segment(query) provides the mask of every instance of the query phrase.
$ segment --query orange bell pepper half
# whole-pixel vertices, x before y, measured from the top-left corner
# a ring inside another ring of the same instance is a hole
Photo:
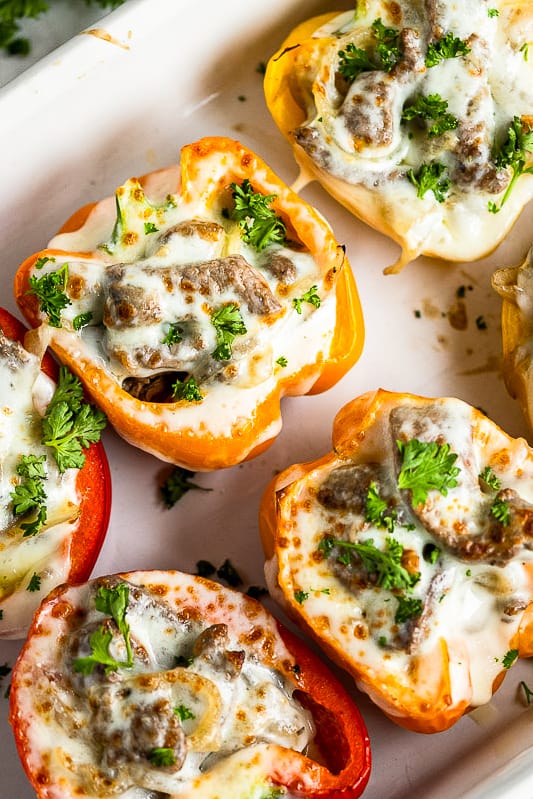
[[[14,290],[21,311],[33,327],[40,326],[41,347],[47,344],[79,376],[92,399],[101,407],[118,433],[131,443],[165,460],[199,471],[231,466],[264,451],[281,429],[280,397],[325,391],[338,381],[358,359],[363,343],[363,321],[355,283],[346,255],[321,215],[289,189],[259,157],[234,140],[213,137],[203,139],[182,149],[181,165],[129,181],[111,198],[77,211],[44,251],[31,256],[18,269]],[[37,288],[38,280],[51,280],[63,306],[58,311]],[[79,319],[90,320],[77,330]]]
[[[245,799],[252,794],[272,797],[292,795],[317,799],[355,799],[362,793],[370,773],[369,737],[359,711],[345,689],[304,642],[279,624],[256,600],[203,578],[172,571],[145,571],[102,577],[78,587],[62,586],[53,591],[42,605],[12,674],[10,697],[10,720],[23,766],[39,799],[88,795],[104,798],[129,789],[161,790],[175,799]],[[108,636],[102,649],[96,640],[97,635]],[[74,737],[71,726],[84,719]],[[137,721],[142,711],[142,735]],[[63,702],[70,689],[71,701]]]
[[[455,398],[432,399],[380,390],[367,393],[347,404],[336,416],[333,428],[333,450],[314,462],[293,465],[277,476],[264,493],[260,515],[260,528],[266,559],[265,573],[270,591],[303,629],[313,636],[326,653],[353,676],[357,684],[394,722],[413,731],[431,733],[449,728],[466,712],[488,701],[518,657],[529,657],[533,650],[533,555],[531,551],[533,452],[522,439],[512,439],[478,410]]]
[[[61,541],[59,552],[50,553],[55,557],[63,558],[68,564],[68,569],[64,576],[70,583],[78,583],[87,580],[93,568],[103,543],[107,530],[111,507],[111,479],[107,459],[102,442],[92,444],[84,451],[85,459],[83,466],[76,471],[75,484],[78,506],[75,519],[70,522],[70,532],[67,538]],[[28,617],[26,626],[21,626],[21,617],[17,616],[17,623],[13,622],[11,611],[11,600],[18,589],[15,584],[14,593],[7,593],[0,601],[0,607],[3,611],[0,623],[0,637],[21,637],[25,635],[30,622]],[[5,309],[0,308],[0,330],[8,339],[22,343],[28,331],[24,325]],[[41,367],[43,372],[54,381],[58,378],[58,367],[50,355],[45,355]],[[35,608],[39,603],[43,595],[36,591],[31,595],[35,597]]]

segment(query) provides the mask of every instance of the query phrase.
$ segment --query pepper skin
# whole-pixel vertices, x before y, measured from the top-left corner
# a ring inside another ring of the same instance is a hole
[[[30,276],[43,274],[34,268],[39,258],[55,258],[59,261],[83,259],[85,264],[112,264],[114,259],[101,250],[102,237],[111,236],[115,219],[114,202],[109,200],[81,209],[66,223],[47,249],[28,258],[18,270],[15,281],[15,293],[20,309],[32,326],[47,330],[45,339],[61,361],[79,376],[92,400],[101,407],[114,427],[126,440],[164,460],[195,470],[209,470],[230,466],[259,454],[270,444],[281,428],[280,400],[282,396],[322,392],[337,382],[354,364],[361,352],[363,341],[363,322],[355,282],[343,249],[335,240],[329,227],[319,214],[282,183],[261,159],[236,141],[223,138],[206,138],[183,148],[180,171],[175,167],[142,178],[140,183],[149,198],[152,191],[162,198],[175,192],[176,202],[194,205],[197,216],[216,217],[224,227],[228,215],[221,203],[232,204],[230,186],[249,180],[256,192],[275,196],[271,207],[287,226],[287,238],[296,243],[296,252],[310,253],[318,268],[322,307],[314,311],[306,304],[308,330],[326,307],[326,302],[336,304],[328,331],[317,344],[299,347],[300,361],[291,369],[291,362],[279,367],[277,358],[261,377],[262,387],[238,388],[227,402],[233,405],[232,411],[220,422],[220,407],[209,395],[196,404],[193,423],[191,409],[184,400],[146,401],[126,392],[100,357],[96,357],[81,343],[80,333],[64,325],[60,328],[49,327],[35,296],[28,293]],[[277,319],[287,320],[294,309],[285,298],[285,306],[277,318],[273,313],[266,322],[275,329]],[[293,288],[279,285],[274,294],[281,302]],[[269,346],[262,346],[256,357],[261,358]],[[69,285],[67,293],[75,290]]]
[[[517,657],[530,657],[533,651],[533,560],[531,546],[533,452],[522,439],[512,439],[476,409],[454,398],[430,399],[380,390],[357,397],[340,410],[333,424],[333,451],[313,462],[293,465],[278,475],[265,490],[260,512],[260,529],[266,559],[265,572],[270,593],[331,658],[352,675],[358,685],[396,724],[417,732],[432,733],[447,729],[474,707],[487,703]],[[413,506],[410,490],[397,487],[400,473],[398,440],[405,444],[414,437],[433,446],[449,444],[457,473],[452,470],[450,486],[429,491],[423,502]],[[379,560],[367,561],[350,552],[361,551],[390,556],[397,547],[396,571],[379,572]],[[492,511],[500,502],[508,515],[498,522]]]
[[[217,636],[226,635],[227,664],[219,647],[215,669],[224,669],[223,683],[239,678],[240,669],[263,667],[274,671],[274,685],[282,684],[313,719],[312,750],[306,755],[288,745],[281,745],[255,727],[237,748],[225,749],[224,733],[217,737],[218,729],[228,729],[231,715],[244,719],[249,704],[238,704],[221,711],[220,704],[206,725],[203,716],[193,715],[193,729],[185,727],[187,752],[192,752],[193,765],[186,766],[183,778],[178,767],[170,783],[164,783],[174,798],[198,796],[204,799],[241,799],[264,784],[264,796],[278,795],[279,788],[306,799],[356,799],[364,790],[370,771],[369,737],[357,708],[341,684],[299,638],[279,624],[256,600],[203,578],[172,571],[144,571],[103,577],[77,588],[62,586],[52,592],[43,603],[13,672],[10,695],[10,717],[20,758],[39,799],[70,798],[86,792],[96,799],[123,795],[111,781],[121,781],[124,786],[136,785],[140,797],[158,778],[148,763],[141,743],[130,766],[121,749],[121,762],[107,783],[104,774],[106,757],[100,745],[93,746],[91,715],[95,712],[94,691],[96,684],[102,698],[118,684],[143,678],[159,685],[162,678],[172,685],[184,680],[193,692],[217,684],[203,666],[195,666],[196,657],[203,661],[199,641],[211,646]],[[86,679],[73,672],[73,660],[86,623],[90,631],[105,618],[101,615],[86,617],[97,586],[114,586],[129,587],[125,618],[132,638],[133,665],[105,674],[99,665]],[[172,653],[181,651],[180,629],[186,631],[190,647],[191,635],[203,630],[186,665],[173,665]],[[71,720],[84,718],[84,726],[72,750],[69,733]],[[60,701],[74,678],[78,687],[71,707],[63,707]],[[278,723],[282,726],[294,723],[282,712],[269,718],[265,731]],[[151,629],[157,630],[148,651],[139,646]],[[193,741],[202,726],[203,744],[198,748]],[[146,718],[148,697],[144,702],[144,730],[151,729]],[[193,766],[197,751],[207,765]],[[159,613],[166,623],[164,631],[156,626]],[[256,679],[253,673],[245,680],[252,690]],[[187,707],[190,703],[186,693],[180,701]],[[116,728],[114,741],[125,733]],[[100,724],[98,736],[108,734]],[[153,708],[163,707],[159,697]],[[315,745],[321,752],[317,763]],[[55,705],[60,712],[49,712]],[[167,723],[162,714],[160,724]]]
[[[79,511],[77,519],[73,525],[69,546],[70,567],[68,577],[69,583],[78,583],[87,580],[92,571],[106,535],[111,509],[111,478],[107,458],[102,443],[98,442],[90,446],[85,452],[85,463],[78,472],[76,480],[76,487],[79,499]],[[0,328],[6,337],[23,344],[28,329],[5,309],[0,308]],[[57,365],[50,355],[46,354],[42,362],[42,370],[53,380],[57,379],[58,369]],[[0,632],[0,637],[23,637],[28,629],[8,629]],[[7,613],[4,611],[5,623],[9,623]],[[40,598],[38,592],[35,596],[37,605]]]

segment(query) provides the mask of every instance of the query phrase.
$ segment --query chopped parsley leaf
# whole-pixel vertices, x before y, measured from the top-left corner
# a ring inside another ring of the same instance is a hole
[[[87,311],[89,312],[79,314],[75,316],[72,322],[74,330],[78,331],[89,324],[92,321],[93,315],[91,311]]]
[[[401,117],[402,121],[411,121],[415,119],[432,120],[435,122],[428,128],[427,134],[429,138],[434,138],[442,134],[446,131],[456,129],[459,123],[457,117],[447,111],[448,105],[448,101],[443,99],[439,94],[433,94],[425,96],[420,94],[410,105],[404,106]]]
[[[196,564],[196,573],[200,576],[207,578],[211,576],[216,572],[216,568],[213,564],[206,560],[199,560]]]
[[[174,765],[176,762],[174,751],[172,748],[155,747],[149,752],[148,757],[151,764],[157,767],[166,767]]]
[[[321,304],[321,300],[318,294],[318,285],[313,285],[310,289],[303,294],[301,298],[293,298],[293,306],[299,315],[302,313],[302,303],[304,302],[308,303],[312,305],[316,308],[319,308]]]
[[[513,175],[498,206],[495,202],[488,202],[488,210],[492,213],[498,213],[507,200],[516,182],[521,175],[528,173],[533,174],[533,165],[526,168],[527,155],[533,153],[533,128],[529,122],[521,120],[520,116],[514,116],[508,129],[506,139],[496,152],[494,158],[497,169],[509,168]]]
[[[499,10],[495,8],[489,8],[487,12],[487,13],[490,18],[497,17],[499,16]]]
[[[501,483],[499,479],[490,466],[486,466],[483,470],[479,475],[479,479],[492,489],[496,491],[500,489]]]
[[[173,396],[177,401],[184,400],[190,402],[200,402],[203,400],[203,396],[197,383],[195,378],[191,375],[187,379],[183,381],[178,378],[172,385]]]
[[[402,623],[414,617],[418,616],[422,613],[423,603],[421,599],[399,595],[396,598],[398,602],[398,606],[395,614],[394,621],[397,623]]]
[[[510,514],[510,507],[508,502],[500,497],[496,497],[490,509],[491,514],[504,526],[507,526],[510,522],[511,515]]]
[[[456,478],[460,471],[459,467],[454,465],[458,455],[453,453],[447,443],[441,445],[436,442],[423,442],[416,439],[412,439],[405,443],[397,440],[397,445],[402,461],[402,467],[398,476],[398,488],[411,491],[411,501],[414,507],[424,503],[430,490],[437,490],[445,497],[449,489],[458,485]]]
[[[243,584],[243,581],[240,575],[229,559],[226,559],[223,563],[217,570],[217,576],[221,579],[225,580],[229,586],[235,588]]]
[[[166,334],[162,341],[162,343],[170,346],[174,344],[178,343],[182,341],[182,334],[183,330],[178,321],[170,323]]]
[[[34,572],[28,584],[27,589],[30,592],[35,592],[40,591],[41,587],[41,578],[38,574]]]
[[[362,72],[382,70],[389,73],[401,58],[400,41],[400,30],[384,26],[380,17],[371,24],[372,33],[376,43],[373,59],[364,49],[357,47],[351,42],[347,44],[345,49],[338,52],[339,61],[338,72],[349,81],[354,81]]]
[[[446,166],[438,162],[422,163],[416,174],[413,169],[409,169],[406,174],[408,178],[417,190],[417,197],[422,200],[428,191],[432,191],[436,200],[440,203],[444,202],[451,185],[449,178],[445,177],[446,170]]]
[[[264,195],[254,190],[249,180],[245,179],[240,186],[235,183],[230,184],[235,205],[230,215],[231,219],[238,222],[241,232],[241,238],[259,251],[274,243],[280,244],[285,242],[286,234],[286,227],[283,220],[268,206],[276,199],[276,195]]]
[[[527,62],[528,61],[529,45],[529,44],[530,43],[526,42],[519,48],[519,52],[523,53],[524,60]]]
[[[211,322],[216,329],[217,344],[216,348],[212,355],[215,360],[230,360],[232,356],[232,345],[236,336],[246,334],[247,330],[238,307],[234,302],[223,306],[211,314]]]
[[[35,261],[34,268],[38,270],[42,269],[45,264],[49,262],[54,264],[56,260],[55,257],[43,256],[41,257],[40,257]]]
[[[174,714],[178,716],[182,722],[183,721],[196,718],[195,714],[186,706],[181,704],[174,708]]]
[[[365,509],[365,520],[375,525],[379,528],[383,528],[392,533],[394,529],[396,518],[396,512],[388,507],[387,503],[379,495],[377,484],[373,480],[369,486],[366,498]]]
[[[294,593],[294,597],[297,603],[299,604],[303,604],[303,602],[307,600],[309,596],[309,592],[306,592],[302,590],[296,590]]]
[[[56,271],[46,273],[39,277],[32,275],[29,278],[30,289],[25,293],[35,295],[39,301],[41,312],[48,316],[48,323],[51,327],[62,328],[61,317],[61,311],[72,303],[66,293],[66,289],[68,278],[68,264],[66,263]]]
[[[519,649],[509,649],[506,653],[502,659],[502,664],[505,669],[509,669],[513,665],[517,659],[519,655]]]
[[[445,36],[429,44],[425,60],[426,67],[430,68],[435,66],[444,60],[463,56],[469,53],[470,49],[465,41],[455,36],[452,32],[448,32]]]
[[[145,222],[144,225],[144,231],[145,235],[148,235],[157,232],[159,230],[155,224],[151,222]]]
[[[381,550],[374,546],[373,539],[368,539],[359,543],[337,539],[326,534],[318,545],[318,551],[322,552],[325,557],[330,557],[334,548],[341,550],[337,560],[345,565],[353,565],[353,555],[357,556],[365,571],[371,576],[375,576],[377,586],[387,589],[410,589],[421,579],[419,574],[410,574],[401,564],[403,546],[395,539],[391,537],[386,538],[387,550]]]
[[[198,485],[190,480],[196,473],[183,467],[175,466],[169,475],[160,487],[160,493],[164,503],[167,508],[172,508],[183,495],[192,489],[204,491],[209,491],[212,489]]]
[[[46,478],[46,473],[44,465],[47,456],[23,455],[16,468],[17,473],[22,479],[11,493],[11,497],[13,505],[13,510],[16,515],[22,515],[32,512],[36,512],[35,518],[30,522],[24,522],[20,525],[24,537],[31,537],[37,534],[45,526],[47,519],[46,501],[47,497],[43,483]]]
[[[440,556],[441,551],[439,547],[432,543],[428,543],[424,545],[422,552],[423,559],[428,563],[433,565],[436,563]]]
[[[43,434],[42,443],[51,449],[59,470],[61,474],[71,467],[81,469],[85,462],[85,450],[93,443],[99,441],[101,433],[107,422],[105,414],[99,409],[85,402],[83,396],[83,391],[80,381],[63,365],[60,370],[56,390],[47,408],[42,423]]]
[[[286,367],[288,363],[287,359],[285,356],[281,356],[276,360],[276,364],[277,364],[281,367]]]
[[[127,657],[126,661],[118,661],[111,655],[109,648],[114,634],[103,627],[96,629],[91,635],[89,639],[91,654],[74,660],[73,665],[74,671],[84,674],[92,674],[96,665],[103,665],[106,674],[116,671],[122,667],[132,668],[133,664],[133,656],[130,637],[130,629],[126,617],[127,608],[129,600],[129,587],[122,582],[113,587],[100,586],[95,596],[95,606],[97,610],[112,617],[125,643]]]

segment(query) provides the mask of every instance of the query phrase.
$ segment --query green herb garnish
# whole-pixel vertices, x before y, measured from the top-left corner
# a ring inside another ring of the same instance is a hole
[[[22,479],[11,493],[14,514],[21,515],[36,511],[36,517],[30,522],[24,522],[20,525],[24,537],[31,537],[37,534],[47,522],[47,516],[46,501],[47,497],[43,484],[46,477],[45,464],[46,456],[25,455],[21,457],[16,469],[17,473]]]
[[[229,303],[211,314],[211,322],[216,329],[217,344],[216,348],[212,355],[215,360],[230,360],[232,356],[232,345],[236,336],[246,334],[247,330],[243,320],[238,306],[233,303]]]
[[[277,359],[276,360],[276,364],[277,364],[281,367],[286,367],[288,363],[287,359],[285,356],[281,356]]]
[[[379,496],[377,484],[372,480],[369,486],[366,498],[365,509],[365,520],[375,525],[379,528],[385,529],[389,532],[393,532],[396,520],[396,512],[388,507],[387,503]]]
[[[286,236],[286,227],[283,221],[269,206],[276,199],[276,195],[265,195],[255,192],[249,180],[245,179],[240,186],[235,183],[231,183],[232,194],[235,204],[230,216],[233,220],[238,222],[241,232],[241,238],[259,251],[274,243],[284,243]]]
[[[444,202],[451,185],[449,178],[445,177],[446,170],[446,166],[438,162],[422,163],[419,169],[416,173],[412,169],[408,170],[406,174],[408,178],[417,190],[417,197],[422,200],[428,191],[432,191],[436,199],[439,203]]]
[[[172,384],[173,399],[174,398],[179,401],[181,400],[185,400],[189,402],[201,402],[204,396],[201,392],[196,380],[193,376],[189,376],[185,381],[178,379]]]
[[[61,311],[72,303],[66,293],[66,289],[68,278],[68,265],[66,262],[62,267],[55,271],[49,272],[38,277],[32,274],[29,278],[29,290],[25,293],[35,295],[39,301],[41,312],[48,316],[48,324],[52,327],[61,328]]]
[[[412,103],[404,107],[401,117],[402,121],[410,121],[414,119],[432,120],[435,122],[428,129],[427,134],[429,138],[433,138],[443,134],[446,131],[456,129],[459,123],[457,117],[447,111],[448,105],[448,101],[441,98],[440,94],[432,94],[427,96],[421,95]]]
[[[302,303],[304,302],[308,303],[312,305],[316,308],[319,308],[321,304],[321,300],[318,294],[318,285],[314,285],[304,293],[301,298],[293,298],[293,306],[299,315],[302,313]]]
[[[97,664],[105,666],[105,673],[108,674],[122,667],[132,668],[133,662],[133,655],[131,645],[129,625],[126,620],[126,615],[129,598],[129,587],[124,583],[120,583],[111,589],[100,585],[95,596],[95,606],[97,610],[112,617],[125,643],[127,657],[126,661],[118,661],[110,654],[109,649],[113,636],[112,632],[101,627],[96,630],[89,638],[91,652],[89,656],[76,659],[73,664],[74,671],[86,674],[91,674]]]
[[[101,410],[85,402],[80,381],[63,366],[60,370],[56,390],[48,406],[42,423],[43,431],[42,443],[50,447],[60,472],[64,472],[68,468],[82,468],[85,462],[85,450],[93,443],[97,442],[106,423],[106,416]]]
[[[391,537],[386,538],[387,550],[380,550],[374,545],[373,538],[358,543],[337,539],[326,534],[318,545],[318,551],[322,552],[325,557],[329,557],[334,547],[342,550],[338,560],[345,565],[351,565],[353,553],[358,556],[365,571],[376,578],[376,584],[380,587],[387,589],[410,589],[421,579],[419,574],[410,574],[401,564],[403,546],[395,539]]]
[[[412,439],[405,443],[397,440],[398,449],[402,460],[402,467],[398,476],[398,488],[412,491],[411,502],[414,507],[424,503],[430,490],[436,490],[446,497],[448,489],[458,485],[456,478],[460,471],[459,467],[455,466],[457,455],[451,451],[448,444],[440,445],[436,442],[423,442],[416,439]]]
[[[41,578],[35,571],[29,581],[27,588],[27,591],[32,592],[36,592],[40,590],[41,586]]]
[[[145,235],[148,235],[157,232],[159,230],[155,224],[151,222],[145,222],[144,225],[144,231]]]
[[[73,328],[77,331],[86,326],[92,321],[93,315],[91,311],[85,313],[79,314],[73,318]]]
[[[302,590],[298,590],[294,591],[294,597],[297,603],[299,604],[303,604],[303,602],[307,600],[309,596],[309,592],[306,592]]]
[[[533,174],[533,166],[526,167],[527,153],[533,153],[533,128],[529,122],[522,122],[519,116],[514,116],[512,121],[507,131],[507,135],[505,140],[494,156],[495,164],[498,169],[509,168],[513,175],[498,206],[495,202],[488,202],[488,210],[492,213],[498,213],[507,200],[518,178],[524,174]]]
[[[491,514],[504,526],[507,526],[510,522],[511,515],[510,514],[510,507],[508,502],[500,497],[496,497],[490,509]]]
[[[189,708],[182,704],[181,704],[174,708],[174,714],[178,716],[182,722],[183,721],[195,718],[195,715]]]
[[[161,343],[171,346],[182,341],[182,337],[183,329],[179,322],[170,323],[166,334]]]
[[[429,44],[425,60],[426,67],[430,68],[435,66],[444,60],[459,57],[466,55],[470,52],[470,48],[465,41],[455,36],[452,32],[448,32],[445,36]]]
[[[421,599],[420,599],[398,595],[396,598],[398,602],[398,606],[395,614],[394,621],[397,623],[402,623],[420,615],[422,613],[423,603]]]
[[[479,475],[479,479],[488,485],[492,489],[496,491],[500,489],[501,483],[499,479],[490,466],[487,466]]]
[[[374,58],[370,57],[364,49],[357,47],[352,43],[348,43],[345,49],[338,52],[339,59],[338,72],[349,81],[355,80],[362,72],[382,70],[388,72],[397,64],[401,57],[399,30],[384,26],[380,17],[371,24],[371,31],[376,42]]]
[[[176,761],[174,750],[171,748],[156,747],[151,750],[148,755],[148,758],[151,764],[157,767],[166,767],[174,765]]]
[[[236,588],[244,583],[240,575],[229,559],[225,559],[221,566],[217,570],[217,576],[221,579],[225,580],[229,586]]]
[[[191,481],[196,472],[177,466],[175,466],[160,488],[161,496],[167,508],[173,507],[182,496],[190,490],[193,489],[204,491],[210,491],[211,489],[203,487]]]
[[[509,649],[506,653],[502,659],[502,664],[505,669],[509,669],[515,662],[518,658],[519,654],[519,649]]]

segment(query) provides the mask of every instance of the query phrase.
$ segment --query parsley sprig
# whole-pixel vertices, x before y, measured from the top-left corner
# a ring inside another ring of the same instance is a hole
[[[191,481],[196,472],[178,466],[174,467],[169,475],[160,487],[160,493],[163,501],[167,508],[173,507],[185,493],[192,489],[204,491],[210,491],[211,489],[199,485]]]
[[[379,528],[383,528],[392,533],[394,529],[397,515],[394,509],[389,508],[387,502],[380,497],[377,485],[373,480],[369,486],[366,498],[365,507],[365,520],[373,524]]]
[[[236,336],[246,334],[247,330],[238,307],[235,303],[229,303],[214,311],[211,316],[211,323],[215,327],[217,340],[217,345],[211,356],[216,360],[230,360],[232,356],[232,345]]]
[[[350,542],[327,535],[322,538],[317,549],[326,557],[330,557],[334,548],[339,549],[340,553],[337,558],[340,563],[348,566],[353,564],[353,555],[358,556],[359,561],[368,574],[375,577],[377,586],[390,590],[395,589],[411,589],[421,577],[418,573],[412,574],[405,569],[401,563],[403,547],[396,539],[390,536],[386,538],[386,549],[382,550],[376,547],[372,538],[359,542]]]
[[[449,444],[439,444],[435,442],[423,442],[416,439],[411,439],[405,443],[397,440],[397,445],[402,461],[402,467],[399,473],[397,482],[399,489],[411,490],[411,500],[413,507],[425,503],[429,490],[436,490],[446,497],[448,489],[458,485],[456,478],[460,471],[459,467],[454,465],[458,454],[451,452]]]
[[[406,174],[408,178],[417,190],[417,197],[422,200],[428,191],[432,191],[436,200],[440,203],[444,202],[451,185],[450,179],[446,176],[446,166],[438,162],[421,163],[419,170],[415,173],[413,169],[409,169]]]
[[[22,479],[11,494],[14,513],[18,515],[24,515],[36,511],[36,517],[30,522],[24,522],[20,525],[24,537],[34,537],[45,525],[47,520],[46,493],[44,489],[44,482],[46,478],[45,460],[47,456],[23,455],[16,468],[17,473]]]
[[[106,675],[123,667],[131,668],[133,664],[133,656],[130,637],[130,630],[126,615],[129,599],[129,587],[124,583],[119,583],[116,587],[108,588],[102,585],[98,588],[95,598],[95,606],[97,610],[112,617],[125,643],[127,657],[125,661],[118,661],[111,655],[109,648],[114,634],[102,626],[92,633],[89,639],[91,654],[85,657],[74,659],[73,666],[75,671],[86,675],[92,673],[97,665],[104,665]]]
[[[426,55],[425,62],[426,67],[430,68],[438,65],[441,61],[464,56],[470,52],[470,48],[465,41],[454,35],[453,32],[447,32],[444,36],[429,44]]]
[[[318,293],[318,285],[313,285],[299,298],[293,298],[293,306],[299,315],[302,313],[302,303],[306,302],[307,303],[312,305],[316,308],[319,308],[321,304],[321,299]]]
[[[372,35],[375,41],[374,53],[372,57],[364,49],[357,47],[351,42],[346,45],[345,49],[338,52],[339,59],[338,72],[349,81],[354,81],[362,72],[382,70],[388,72],[397,64],[401,57],[399,30],[384,26],[380,17],[371,24]]]
[[[231,183],[232,194],[235,204],[230,216],[233,220],[238,222],[241,232],[241,238],[259,251],[274,243],[280,244],[285,242],[286,234],[286,227],[282,219],[269,206],[276,199],[276,195],[265,195],[254,191],[252,184],[245,178],[240,186],[236,183]]]
[[[39,301],[41,312],[48,316],[48,323],[51,327],[62,328],[61,317],[61,311],[72,303],[66,293],[66,289],[68,278],[68,264],[66,263],[57,270],[46,273],[40,276],[32,275],[29,278],[30,289],[25,293],[35,295]]]
[[[195,378],[192,375],[184,380],[177,379],[172,385],[172,397],[178,401],[183,400],[190,402],[201,402],[204,397]]]
[[[533,152],[533,128],[529,122],[523,122],[519,116],[514,116],[508,129],[506,139],[496,153],[494,157],[495,164],[498,169],[510,168],[512,173],[511,179],[499,204],[489,201],[488,210],[492,213],[498,213],[507,200],[519,177],[524,174],[533,174],[533,165],[526,167],[527,155]]]
[[[401,117],[402,121],[411,121],[415,119],[432,120],[433,124],[428,127],[427,134],[429,138],[434,138],[441,135],[446,131],[456,129],[459,123],[457,117],[447,111],[448,105],[448,101],[444,99],[437,93],[425,96],[420,94],[414,102],[404,107]]]
[[[42,424],[43,432],[42,443],[50,447],[60,472],[64,472],[67,468],[82,468],[85,462],[85,449],[100,439],[101,432],[106,424],[106,416],[101,410],[85,402],[81,382],[63,366],[60,370],[58,383],[54,394],[47,408]]]

